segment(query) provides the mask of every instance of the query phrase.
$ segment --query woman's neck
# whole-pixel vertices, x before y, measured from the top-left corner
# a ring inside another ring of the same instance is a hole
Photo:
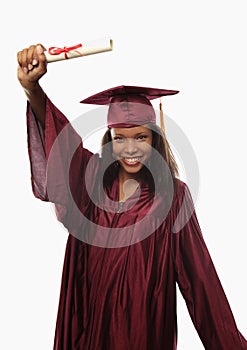
[[[121,169],[119,172],[119,201],[125,201],[134,194],[134,193],[140,184],[140,174],[129,174],[125,172],[121,172]]]

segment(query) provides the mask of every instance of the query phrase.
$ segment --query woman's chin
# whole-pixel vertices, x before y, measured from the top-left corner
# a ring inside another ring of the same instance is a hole
[[[122,171],[127,173],[130,174],[136,174],[140,172],[143,167],[143,164],[139,162],[133,163],[134,164],[129,164],[123,160],[119,162],[121,167],[121,169]]]

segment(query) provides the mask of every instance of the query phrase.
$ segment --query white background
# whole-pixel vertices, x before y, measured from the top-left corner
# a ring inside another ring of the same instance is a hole
[[[0,253],[1,283],[0,312],[1,329],[0,348],[6,350],[14,349],[37,350],[52,349],[63,259],[67,233],[57,221],[50,205],[35,199],[31,191],[29,162],[27,154],[25,116],[26,98],[16,78],[16,52],[36,42],[42,42],[46,47],[70,45],[103,37],[112,37],[114,41],[113,52],[62,62],[49,64],[47,75],[42,79],[42,85],[53,102],[72,120],[90,108],[79,103],[81,99],[99,91],[122,84],[139,85],[181,90],[178,95],[163,100],[165,112],[180,126],[190,141],[196,154],[200,171],[200,182],[199,195],[196,199],[196,210],[204,236],[232,309],[239,329],[247,337],[246,233],[246,199],[247,195],[246,138],[246,86],[247,70],[246,35],[247,29],[245,1],[163,1],[83,1],[46,1],[40,2],[29,1],[21,2],[8,1],[1,12],[1,202],[1,238]],[[203,348],[190,320],[183,299],[178,295],[178,350],[198,350]]]

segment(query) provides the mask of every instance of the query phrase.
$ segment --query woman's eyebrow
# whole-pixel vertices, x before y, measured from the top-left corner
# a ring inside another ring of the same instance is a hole
[[[147,134],[147,132],[145,131],[144,131],[137,133],[136,136],[142,135],[143,134]]]
[[[137,133],[132,136],[129,137],[135,137],[143,134],[144,134],[148,133],[144,131]],[[129,136],[124,135],[120,133],[116,133],[113,137],[120,136],[129,138],[127,137]]]
[[[125,136],[120,133],[117,133],[113,135],[113,137],[120,136],[124,137]]]

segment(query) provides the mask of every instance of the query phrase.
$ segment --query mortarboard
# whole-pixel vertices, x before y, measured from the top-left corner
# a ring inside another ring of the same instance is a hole
[[[174,90],[170,90],[155,88],[121,85],[95,94],[81,101],[81,103],[101,105],[109,105],[109,108],[107,118],[107,124],[109,128],[116,127],[128,127],[147,124],[148,123],[156,123],[156,117],[155,112],[150,100],[169,95],[174,95],[180,91]]]

